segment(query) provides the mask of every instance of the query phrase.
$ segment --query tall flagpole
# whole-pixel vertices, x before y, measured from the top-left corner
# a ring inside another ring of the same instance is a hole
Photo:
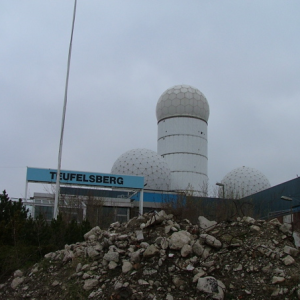
[[[65,87],[64,103],[62,117],[61,132],[59,148],[58,159],[58,164],[56,182],[56,190],[55,194],[54,211],[53,218],[57,220],[58,210],[58,202],[60,191],[60,172],[61,168],[62,150],[63,140],[64,128],[66,109],[67,101],[68,85],[69,77],[70,65],[71,57],[72,45],[74,28],[76,12],[77,0],[75,0],[74,5],[73,18],[71,36],[70,40],[68,58],[67,71]]]

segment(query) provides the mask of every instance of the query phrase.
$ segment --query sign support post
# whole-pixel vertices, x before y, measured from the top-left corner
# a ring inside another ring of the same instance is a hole
[[[141,189],[140,195],[139,206],[139,213],[141,217],[143,214],[143,203],[144,189]]]

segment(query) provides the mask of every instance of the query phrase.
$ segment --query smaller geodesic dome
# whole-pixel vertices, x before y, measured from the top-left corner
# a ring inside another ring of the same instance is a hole
[[[270,183],[266,176],[259,171],[253,168],[242,166],[244,167],[237,168],[233,170],[226,175],[221,182],[225,186],[221,187],[224,188],[225,198],[230,198],[237,199],[245,197],[261,191],[271,187]],[[220,195],[223,196],[221,189],[220,187]]]
[[[170,176],[171,172],[169,167],[163,157],[159,155],[155,152],[151,150],[147,149],[134,149],[126,152],[119,157],[115,162],[111,170],[112,174],[128,175],[143,176],[146,184],[147,184],[146,189],[161,190],[168,190],[170,187]]]

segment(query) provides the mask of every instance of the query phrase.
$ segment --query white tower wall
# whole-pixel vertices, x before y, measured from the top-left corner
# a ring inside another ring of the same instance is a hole
[[[157,153],[163,157],[170,167],[171,173],[171,189],[184,191],[191,188],[195,191],[204,192],[208,180],[207,173],[208,156],[207,153],[207,122],[209,114],[209,107],[206,99],[200,91],[190,86],[182,85],[178,85],[166,91],[159,99],[156,110],[158,122],[158,132]]]
[[[207,126],[206,122],[195,118],[181,117],[176,117],[172,118],[166,119],[158,123],[158,146],[157,151],[167,162],[171,170],[171,190],[187,190],[190,186],[196,191],[201,191],[205,187],[203,186],[207,181],[207,165],[208,161],[207,152]]]

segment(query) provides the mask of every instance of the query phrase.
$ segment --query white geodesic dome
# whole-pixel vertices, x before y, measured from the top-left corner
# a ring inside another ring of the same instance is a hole
[[[146,184],[147,184],[146,189],[161,190],[168,190],[170,186],[170,176],[171,172],[169,167],[163,157],[159,155],[155,152],[151,150],[147,149],[133,149],[122,154],[115,162],[111,170],[112,175],[113,174],[130,175],[143,176]]]
[[[166,90],[161,96],[158,101],[156,108],[156,114],[158,122],[164,119],[172,117],[183,116],[192,117],[204,120],[207,123],[209,116],[209,105],[207,100],[205,96],[197,89],[191,86],[181,84],[183,85],[177,85]]]
[[[230,172],[225,176],[221,182],[224,186],[225,198],[236,198],[236,199],[245,197],[266,189],[271,187],[270,183],[266,176],[259,171],[253,168],[243,166],[235,169]]]

